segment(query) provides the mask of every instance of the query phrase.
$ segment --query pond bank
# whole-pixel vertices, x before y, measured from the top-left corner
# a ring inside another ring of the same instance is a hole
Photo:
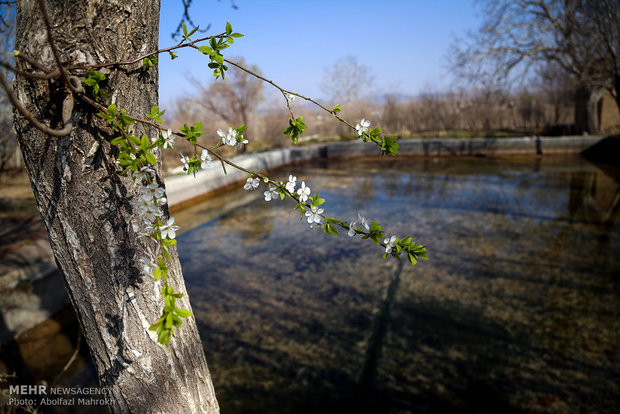
[[[69,303],[60,274],[55,267],[47,236],[42,236],[35,240],[30,241],[11,254],[20,260],[3,261],[0,277],[0,311],[2,315],[0,322],[0,345],[50,317]],[[538,154],[579,153],[600,141],[602,137],[594,136],[543,138],[538,137],[457,139],[416,139],[400,140],[399,156],[488,156],[518,154]],[[305,147],[290,148],[262,153],[241,155],[232,159],[234,163],[253,171],[264,172],[288,165],[320,158],[336,159],[370,157],[376,156],[381,152],[374,144],[358,141],[321,144]],[[244,182],[248,174],[228,167],[225,176],[217,164],[215,169],[199,172],[196,177],[183,175],[166,178],[167,196],[171,208],[179,209],[209,195]],[[36,250],[36,254],[32,254],[31,250]]]
[[[464,139],[452,138],[430,139],[399,139],[399,156],[421,156],[432,157],[455,156],[491,156],[517,154],[522,155],[539,155],[580,153],[600,141],[604,137],[598,136],[569,136],[561,137],[480,138]],[[244,168],[258,172],[265,172],[287,165],[319,158],[334,159],[346,159],[379,156],[380,150],[375,144],[358,141],[351,142],[339,142],[276,150],[263,153],[242,155],[232,158],[231,161]],[[166,178],[166,191],[170,207],[181,208],[213,193],[247,180],[247,173],[227,167],[227,175],[222,174],[220,166],[216,164],[216,168],[197,173],[196,177],[184,175],[180,175]]]

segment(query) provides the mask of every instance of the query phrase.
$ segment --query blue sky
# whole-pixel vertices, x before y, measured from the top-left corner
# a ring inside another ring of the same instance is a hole
[[[422,91],[447,89],[452,79],[445,67],[445,59],[452,38],[479,27],[480,18],[472,0],[303,0],[234,0],[238,8],[233,9],[229,0],[194,0],[191,10],[192,20],[203,27],[211,23],[212,27],[208,34],[221,33],[229,20],[234,30],[246,35],[225,51],[225,57],[244,56],[248,64],[256,64],[266,77],[286,88],[319,99],[323,98],[320,85],[326,68],[333,65],[339,58],[349,55],[355,56],[359,62],[369,67],[375,78],[375,92],[400,93],[414,95]],[[211,72],[207,67],[208,59],[195,50],[183,50],[175,61],[171,61],[167,54],[160,57],[160,100],[162,107],[170,105],[173,98],[192,93],[192,87],[187,78],[188,73],[207,82],[212,80]],[[160,47],[168,47],[175,43],[170,36],[179,23],[182,13],[180,0],[163,0],[160,24]]]

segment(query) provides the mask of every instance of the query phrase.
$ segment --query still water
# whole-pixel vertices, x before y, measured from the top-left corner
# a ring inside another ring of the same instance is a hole
[[[383,225],[387,234],[408,235],[427,246],[431,259],[415,266],[381,258],[382,249],[358,237],[327,236],[303,222],[288,200],[265,202],[260,191],[235,190],[176,215],[188,229],[179,239],[182,265],[223,413],[386,412],[619,412],[620,252],[619,187],[615,171],[604,172],[580,158],[464,158],[434,159],[371,160],[352,163],[324,162],[301,165],[279,173],[284,182],[291,171],[325,199],[325,213],[348,221],[357,218],[357,211]]]
[[[618,169],[600,169],[580,158],[510,158],[373,159],[364,161],[308,163],[274,173],[283,180],[292,172],[326,200],[325,213],[350,222],[359,212],[382,225],[387,235],[410,236],[428,247],[430,259],[415,266],[381,258],[382,249],[359,237],[327,236],[300,220],[291,200],[265,202],[261,191],[236,190],[216,196],[174,215],[185,231],[179,238],[181,261],[222,413],[344,413],[473,412],[608,413],[620,411],[620,212]],[[62,384],[84,387],[94,380],[92,365],[82,356]],[[52,342],[49,335],[32,358],[40,360]]]

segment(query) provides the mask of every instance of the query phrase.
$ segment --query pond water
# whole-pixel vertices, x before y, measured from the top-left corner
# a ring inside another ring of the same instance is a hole
[[[381,258],[382,249],[358,236],[327,236],[301,221],[290,200],[265,202],[261,191],[232,190],[174,214],[185,232],[178,237],[182,264],[192,304],[223,413],[472,412],[618,412],[620,408],[620,315],[620,189],[617,169],[602,170],[580,158],[509,158],[374,159],[351,162],[312,162],[274,173],[284,181],[291,171],[325,199],[325,213],[350,222],[359,212],[383,225],[386,234],[410,235],[428,248],[430,259],[415,266]],[[92,367],[83,357],[64,383],[84,385],[94,380]]]
[[[260,191],[235,190],[176,215],[189,228],[179,239],[182,265],[223,413],[384,412],[611,412],[620,408],[619,369],[620,239],[618,212],[619,182],[580,158],[493,158],[371,160],[352,163],[320,162],[294,167],[295,174],[326,199],[325,214],[353,221],[358,211],[382,224],[387,234],[408,235],[427,246],[431,260],[413,266],[381,258],[382,249],[358,237],[327,236],[303,222],[288,200],[265,202]],[[284,181],[289,170],[279,173]]]

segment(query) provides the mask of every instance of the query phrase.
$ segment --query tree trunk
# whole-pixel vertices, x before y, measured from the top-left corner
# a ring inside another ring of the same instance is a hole
[[[575,100],[575,125],[578,133],[586,132],[592,134],[598,133],[599,127],[599,102],[602,97],[603,89],[594,90],[588,86],[578,86],[576,91]]]
[[[38,207],[47,228],[57,263],[64,276],[66,288],[86,339],[102,386],[110,388],[113,412],[161,412],[166,413],[219,412],[203,349],[193,315],[186,319],[167,348],[157,343],[157,336],[147,328],[160,317],[163,300],[153,279],[142,275],[139,257],[156,246],[148,239],[139,239],[137,234],[140,227],[135,210],[139,184],[118,175],[115,153],[109,142],[116,135],[106,123],[97,117],[93,108],[76,100],[73,132],[69,136],[55,138],[42,133],[17,114],[15,126]],[[108,0],[64,1],[46,1],[55,42],[64,64],[91,64],[129,59],[156,49],[158,44],[159,0]],[[109,93],[111,102],[140,117],[158,102],[158,67],[149,69],[137,65],[109,71],[106,89]],[[15,87],[20,101],[38,118],[54,128],[62,127],[60,116],[63,94],[60,80],[40,81],[16,76]],[[23,0],[18,2],[16,50],[51,67],[55,66],[37,0]],[[176,251],[172,248],[173,258],[169,282],[178,292],[186,294],[177,304],[191,311]],[[133,134],[153,136],[158,132],[135,124]],[[33,69],[22,63],[21,68]],[[162,183],[158,170],[157,181]]]

